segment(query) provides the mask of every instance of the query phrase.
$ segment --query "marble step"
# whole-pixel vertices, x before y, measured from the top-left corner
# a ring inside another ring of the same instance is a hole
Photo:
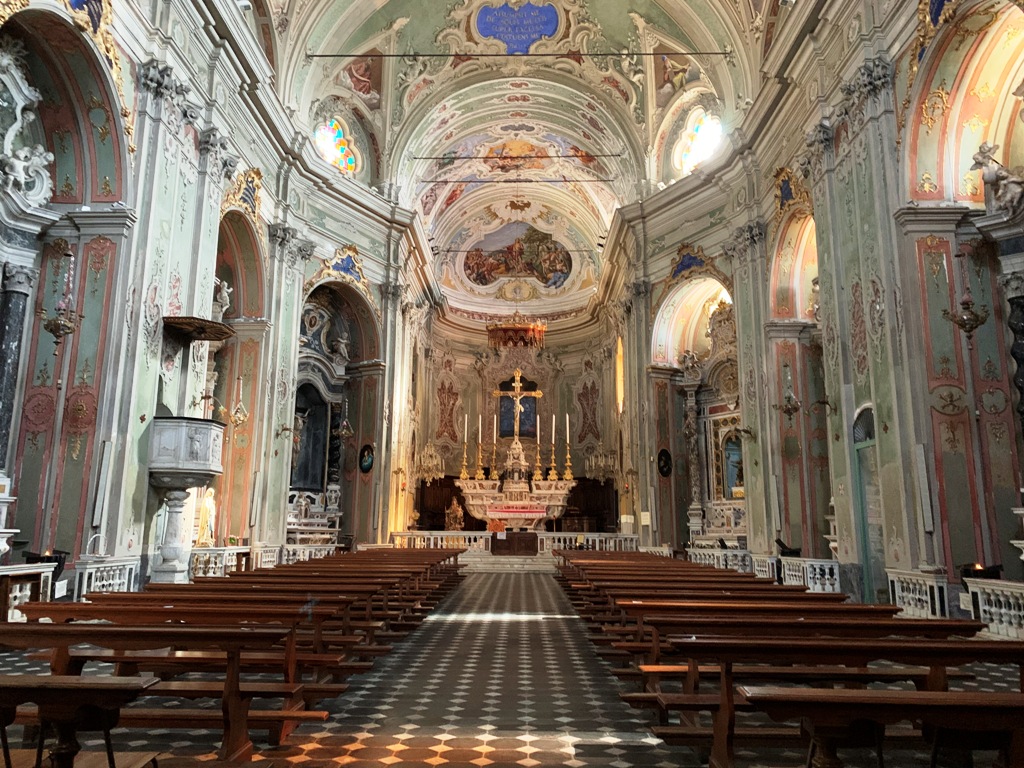
[[[495,556],[485,552],[467,552],[460,555],[459,562],[463,567],[461,573],[501,573],[518,572],[541,573],[556,573],[554,557],[548,555],[526,556]]]

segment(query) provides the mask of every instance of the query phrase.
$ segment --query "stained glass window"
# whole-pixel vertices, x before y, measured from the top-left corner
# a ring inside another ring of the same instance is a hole
[[[699,164],[713,155],[720,145],[723,133],[720,120],[716,116],[707,114],[703,109],[698,109],[689,119],[687,128],[677,143],[673,155],[673,164],[683,177],[690,174]]]
[[[314,136],[314,143],[318,152],[324,159],[344,172],[354,172],[357,168],[357,155],[347,128],[338,118],[332,118],[315,129]]]

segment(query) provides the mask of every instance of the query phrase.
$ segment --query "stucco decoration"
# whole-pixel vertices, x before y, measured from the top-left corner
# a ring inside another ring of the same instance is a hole
[[[732,290],[732,279],[719,268],[716,256],[707,256],[701,246],[683,242],[678,248],[668,274],[661,282],[661,289],[657,299],[652,302],[651,309],[652,316],[659,311],[664,300],[674,287],[685,281],[695,280],[704,277],[709,277],[719,282],[731,296]]]
[[[38,90],[28,83],[25,62],[26,51],[23,42],[4,34],[0,39],[0,105],[0,133],[2,140],[0,151],[6,155],[11,155],[25,143],[22,137],[23,130],[37,119],[35,109],[42,97]]]
[[[573,398],[577,412],[577,431],[575,437],[575,443],[582,447],[590,444],[599,445],[602,438],[598,413],[602,395],[600,381],[595,371],[594,359],[589,354],[584,357],[583,364],[583,373],[577,380],[573,388]]]
[[[258,168],[251,168],[238,176],[235,180],[234,186],[228,191],[223,200],[221,206],[222,215],[230,210],[239,210],[251,220],[254,225],[259,225],[262,183],[262,171]]]

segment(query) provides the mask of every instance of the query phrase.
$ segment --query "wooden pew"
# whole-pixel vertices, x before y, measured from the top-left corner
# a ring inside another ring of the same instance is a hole
[[[221,651],[225,655],[221,722],[223,729],[223,738],[219,756],[223,760],[246,763],[253,754],[253,746],[248,733],[248,700],[242,696],[240,685],[241,657],[243,650],[268,649],[284,641],[291,629],[281,626],[240,627],[194,626],[163,624],[155,626],[98,624],[53,624],[26,623],[7,625],[0,635],[0,646],[20,650],[53,649],[50,664],[52,675],[80,675],[85,660],[72,656],[72,647],[83,643],[117,651],[152,651],[157,649],[184,648]]]
[[[109,740],[109,730],[117,724],[121,707],[135,699],[158,682],[156,677],[87,677],[60,675],[44,676],[19,674],[15,675],[0,675],[0,725],[5,765],[13,765],[5,728],[14,722],[18,705],[36,703],[41,718],[54,726],[58,739],[49,754],[54,768],[73,768],[75,758],[81,748],[76,736],[79,720],[97,720],[99,728],[104,731],[109,760],[114,760]],[[149,753],[151,759],[156,753]]]
[[[908,720],[924,724],[926,732],[932,730],[953,738],[958,747],[971,749],[991,748],[991,737],[995,735],[1004,766],[1024,766],[1024,696],[1020,693],[911,691],[863,690],[740,686],[737,692],[749,705],[765,712],[775,721],[801,719],[813,742],[814,768],[840,768],[843,764],[837,752],[839,744],[850,741],[857,723],[869,722],[876,725],[879,737],[885,725]]]
[[[699,636],[673,639],[672,645],[675,652],[697,664],[715,663],[719,670],[719,688],[717,701],[698,702],[701,709],[712,711],[713,725],[710,733],[701,733],[691,726],[655,726],[654,733],[669,743],[695,743],[695,739],[712,737],[711,768],[732,768],[736,725],[737,696],[733,665],[755,663],[778,665],[837,665],[866,668],[873,661],[884,660],[907,665],[928,667],[927,690],[946,691],[947,668],[979,661],[1014,665],[1024,674],[1024,642],[981,640],[931,640],[915,638],[856,639],[839,637],[766,637],[748,638],[717,636]]]

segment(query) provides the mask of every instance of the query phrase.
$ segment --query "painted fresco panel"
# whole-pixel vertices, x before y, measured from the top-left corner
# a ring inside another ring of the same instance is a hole
[[[504,226],[475,243],[466,255],[462,267],[470,281],[482,286],[490,285],[502,278],[520,277],[533,279],[546,287],[559,288],[566,282],[572,270],[573,260],[567,248],[550,235],[522,222],[515,222]]]

